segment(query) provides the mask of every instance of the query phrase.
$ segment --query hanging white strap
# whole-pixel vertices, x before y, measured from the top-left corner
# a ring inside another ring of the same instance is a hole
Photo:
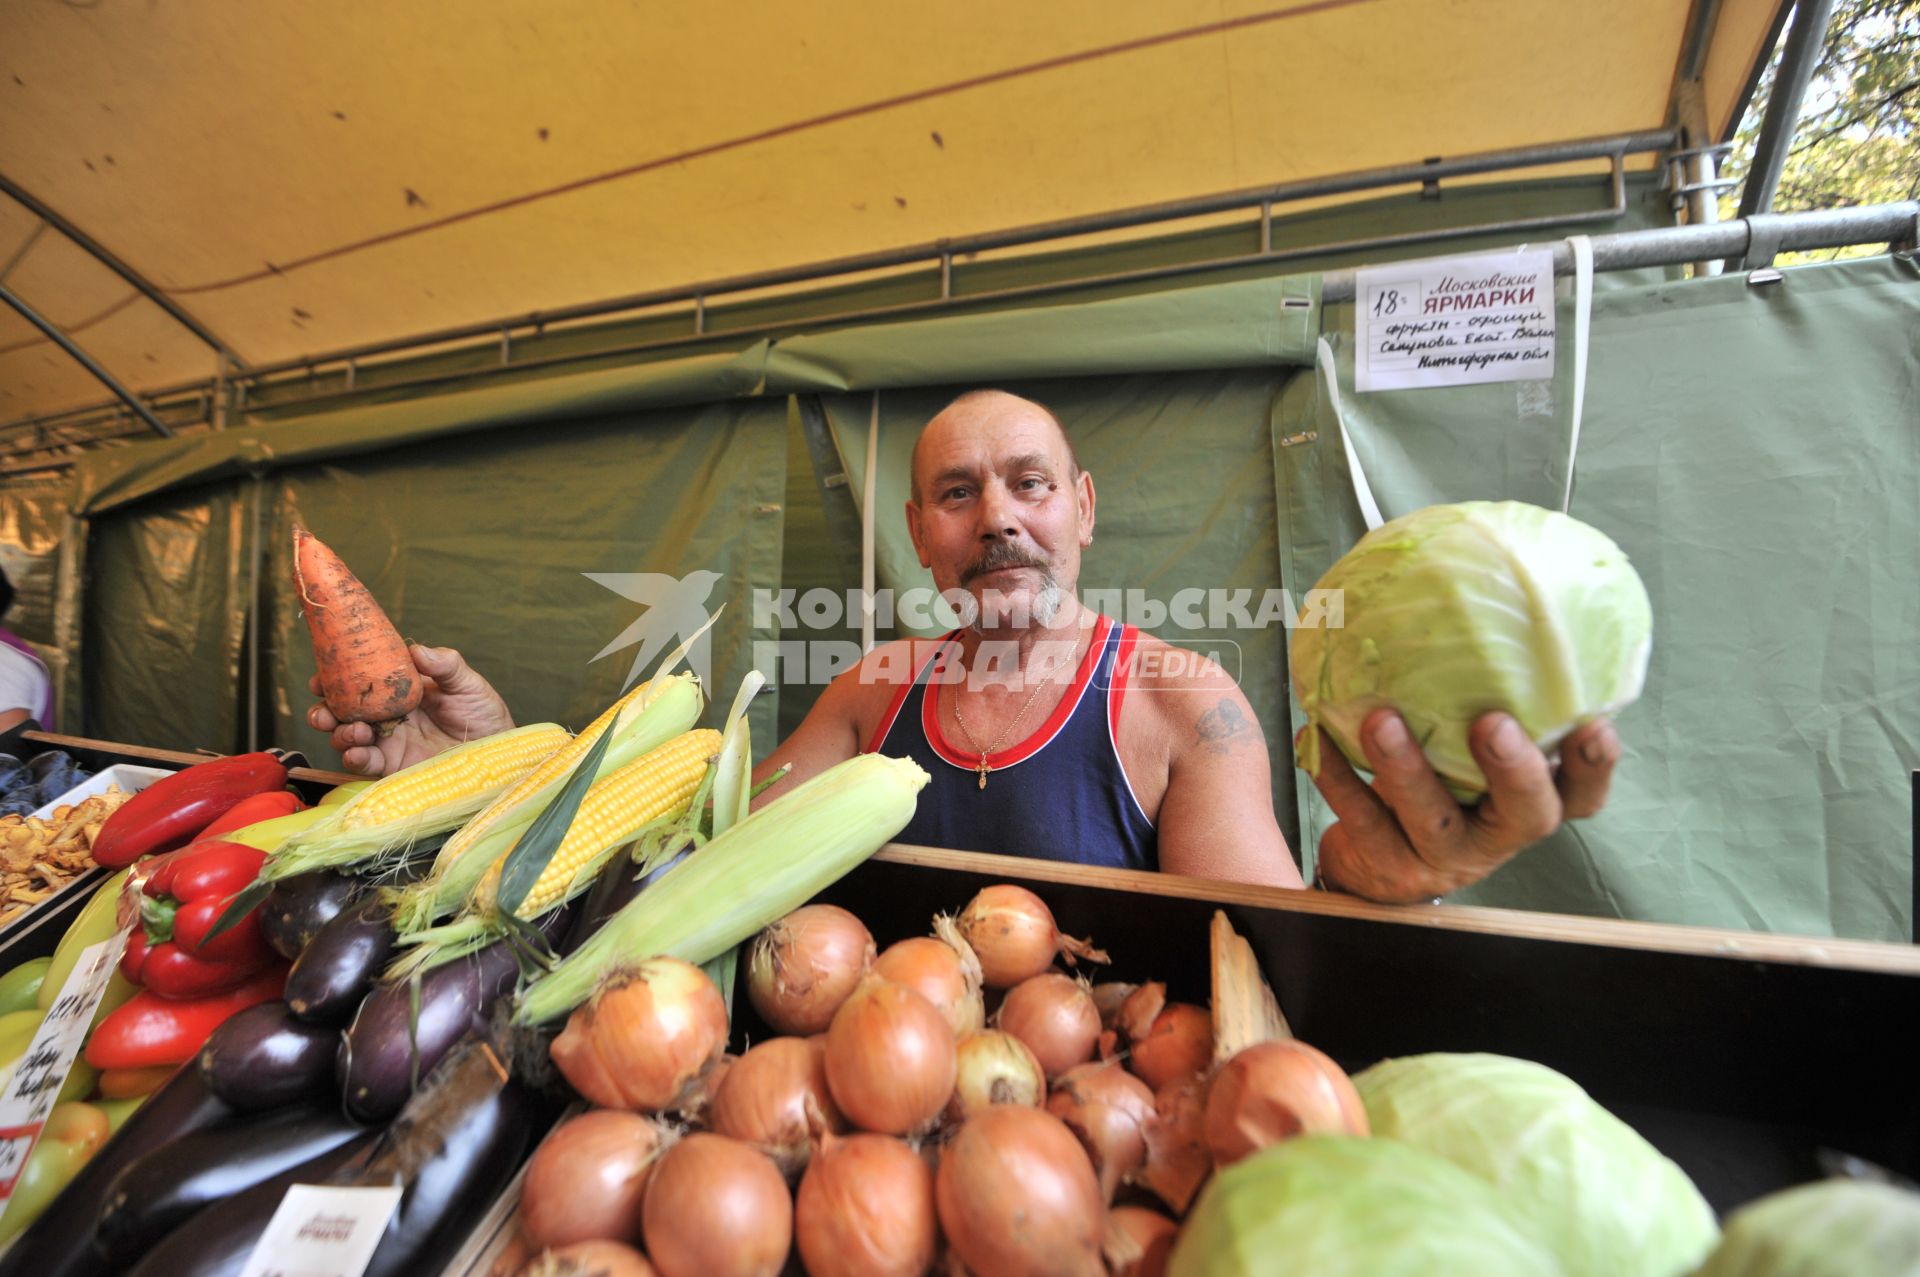
[[[1365,474],[1345,422],[1341,401],[1337,368],[1330,343],[1324,336],[1317,341],[1317,362],[1344,449],[1353,491],[1361,513],[1369,530],[1379,527],[1384,521]]]
[[[1584,235],[1575,235],[1568,238],[1574,266],[1574,345],[1573,396],[1565,478],[1560,511],[1569,512],[1583,412],[1588,363],[1588,354],[1593,284],[1593,254],[1590,238]]]
[[[873,650],[875,638],[875,601],[876,585],[875,512],[878,462],[879,408],[880,398],[877,390],[873,392],[866,452],[862,507],[862,586],[861,609],[861,650],[863,654]]]

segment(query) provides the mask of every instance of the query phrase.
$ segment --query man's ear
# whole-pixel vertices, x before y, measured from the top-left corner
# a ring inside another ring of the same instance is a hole
[[[1096,500],[1093,481],[1089,472],[1081,470],[1075,483],[1076,499],[1079,508],[1080,524],[1080,542],[1083,547],[1091,543],[1094,529]]]
[[[923,568],[930,567],[930,561],[925,549],[922,536],[921,513],[916,503],[910,500],[904,506],[910,538],[914,546],[920,564]]]

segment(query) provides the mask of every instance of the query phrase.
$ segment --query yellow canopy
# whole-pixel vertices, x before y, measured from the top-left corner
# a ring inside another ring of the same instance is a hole
[[[343,0],[333,3],[0,0],[0,173],[148,279],[245,362],[263,363],[503,316],[966,234],[1318,175],[1667,125],[1694,0],[1073,0],[906,4],[853,0],[696,6]],[[215,354],[163,310],[15,201],[0,197],[0,265],[5,284],[137,390],[211,376]],[[0,423],[103,399],[102,387],[12,310],[0,308]],[[1702,77],[1710,128],[1725,137],[1778,16],[1780,0],[1719,0]]]

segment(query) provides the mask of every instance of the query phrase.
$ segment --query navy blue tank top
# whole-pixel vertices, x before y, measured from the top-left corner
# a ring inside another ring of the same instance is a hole
[[[900,689],[869,743],[868,751],[912,759],[931,775],[911,821],[897,837],[899,842],[1149,871],[1158,867],[1156,830],[1132,792],[1117,751],[1117,733],[1129,662],[1139,631],[1100,616],[1091,643],[1058,707],[1030,737],[985,759],[991,769],[985,789],[978,787],[977,752],[955,748],[944,736],[937,711],[942,685],[932,673],[948,666],[957,653],[957,630],[921,654],[912,682]]]

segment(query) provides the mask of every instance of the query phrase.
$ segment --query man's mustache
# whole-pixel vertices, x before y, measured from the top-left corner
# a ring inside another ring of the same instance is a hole
[[[1044,561],[1014,546],[1001,542],[993,545],[979,558],[969,565],[961,575],[961,584],[966,585],[981,575],[1011,568],[1028,568],[1040,571],[1051,577],[1049,565]]]

